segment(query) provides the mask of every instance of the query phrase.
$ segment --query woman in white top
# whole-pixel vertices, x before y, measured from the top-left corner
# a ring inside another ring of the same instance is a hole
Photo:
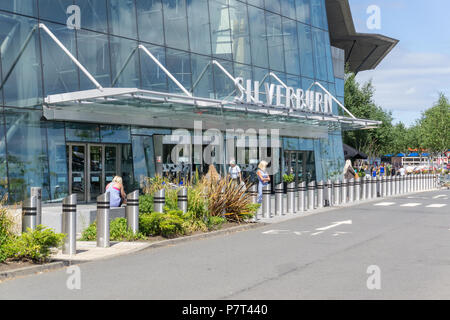
[[[236,165],[236,164],[235,160],[232,160],[231,162],[230,160],[229,175],[233,181],[240,184],[241,182],[242,184],[242,176],[240,167]]]

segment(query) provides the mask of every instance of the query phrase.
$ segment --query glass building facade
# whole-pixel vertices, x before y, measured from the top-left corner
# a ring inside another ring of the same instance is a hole
[[[59,201],[71,192],[80,192],[82,201],[91,201],[115,174],[123,176],[127,192],[139,187],[142,177],[155,175],[160,146],[157,142],[175,130],[162,123],[159,127],[150,127],[69,121],[48,121],[43,116],[44,98],[51,95],[95,89],[91,81],[37,24],[44,24],[104,88],[137,88],[159,92],[182,93],[161,69],[139,50],[134,50],[140,45],[145,46],[185,88],[192,91],[194,96],[215,99],[224,99],[236,88],[218,68],[208,68],[208,64],[215,58],[232,76],[261,81],[268,72],[274,72],[282,81],[295,88],[308,89],[313,82],[318,81],[343,102],[343,79],[335,76],[325,4],[325,0],[39,0],[12,0],[0,2],[0,106],[0,193],[9,195],[10,202],[22,201],[27,196],[31,186],[43,186],[43,201]],[[308,170],[310,179],[325,180],[339,175],[344,165],[341,131],[328,132],[327,138],[309,139],[296,135],[281,137],[280,161],[283,173],[294,167],[292,163],[301,159],[303,171]],[[339,114],[335,103],[333,114]],[[198,83],[198,79],[202,72],[206,72]]]

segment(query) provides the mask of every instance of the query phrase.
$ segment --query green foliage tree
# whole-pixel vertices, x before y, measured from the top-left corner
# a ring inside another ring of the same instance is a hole
[[[385,111],[381,107],[377,106],[373,99],[374,92],[374,88],[370,80],[361,86],[355,79],[356,75],[353,73],[347,73],[345,84],[345,107],[357,118],[381,121],[381,125],[375,129],[366,130],[348,131],[344,133],[344,143],[345,143],[369,155],[369,157],[375,157],[385,153],[389,152],[393,142],[393,135],[392,116],[391,112]]]
[[[441,154],[448,150],[450,146],[450,105],[449,101],[443,93],[441,93],[437,102],[433,107],[427,110],[422,114],[422,118],[420,120],[420,127],[419,134],[421,141],[421,145],[432,153],[437,154]]]

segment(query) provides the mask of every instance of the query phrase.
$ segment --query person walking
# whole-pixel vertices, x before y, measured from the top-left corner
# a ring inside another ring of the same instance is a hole
[[[354,179],[356,179],[356,173],[353,167],[352,166],[351,160],[347,160],[345,166],[344,165],[344,170],[343,174],[345,179],[349,180]]]
[[[121,207],[122,204],[126,204],[126,194],[124,190],[122,178],[118,176],[115,176],[112,181],[112,182],[107,185],[106,188],[106,193],[110,193],[110,207]]]
[[[240,184],[242,183],[242,175],[240,167],[237,165],[235,160],[231,160],[230,163],[229,171],[229,175],[233,182],[239,185]]]
[[[259,165],[258,166],[257,174],[258,180],[258,196],[257,203],[261,204],[262,203],[263,193],[263,187],[268,185],[271,179],[270,178],[266,171],[268,164],[266,161],[261,161]]]

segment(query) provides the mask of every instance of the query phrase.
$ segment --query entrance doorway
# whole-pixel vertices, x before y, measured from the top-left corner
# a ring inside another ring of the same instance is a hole
[[[92,202],[96,201],[96,197],[103,193],[107,184],[111,182],[115,176],[121,172],[121,165],[122,145],[84,144],[74,143],[67,145],[69,184],[69,189],[71,194],[77,194],[78,202]]]
[[[315,165],[314,152],[310,151],[285,151],[285,166],[287,174],[294,174],[296,186],[297,185],[304,180],[307,183],[316,179],[315,169]]]

